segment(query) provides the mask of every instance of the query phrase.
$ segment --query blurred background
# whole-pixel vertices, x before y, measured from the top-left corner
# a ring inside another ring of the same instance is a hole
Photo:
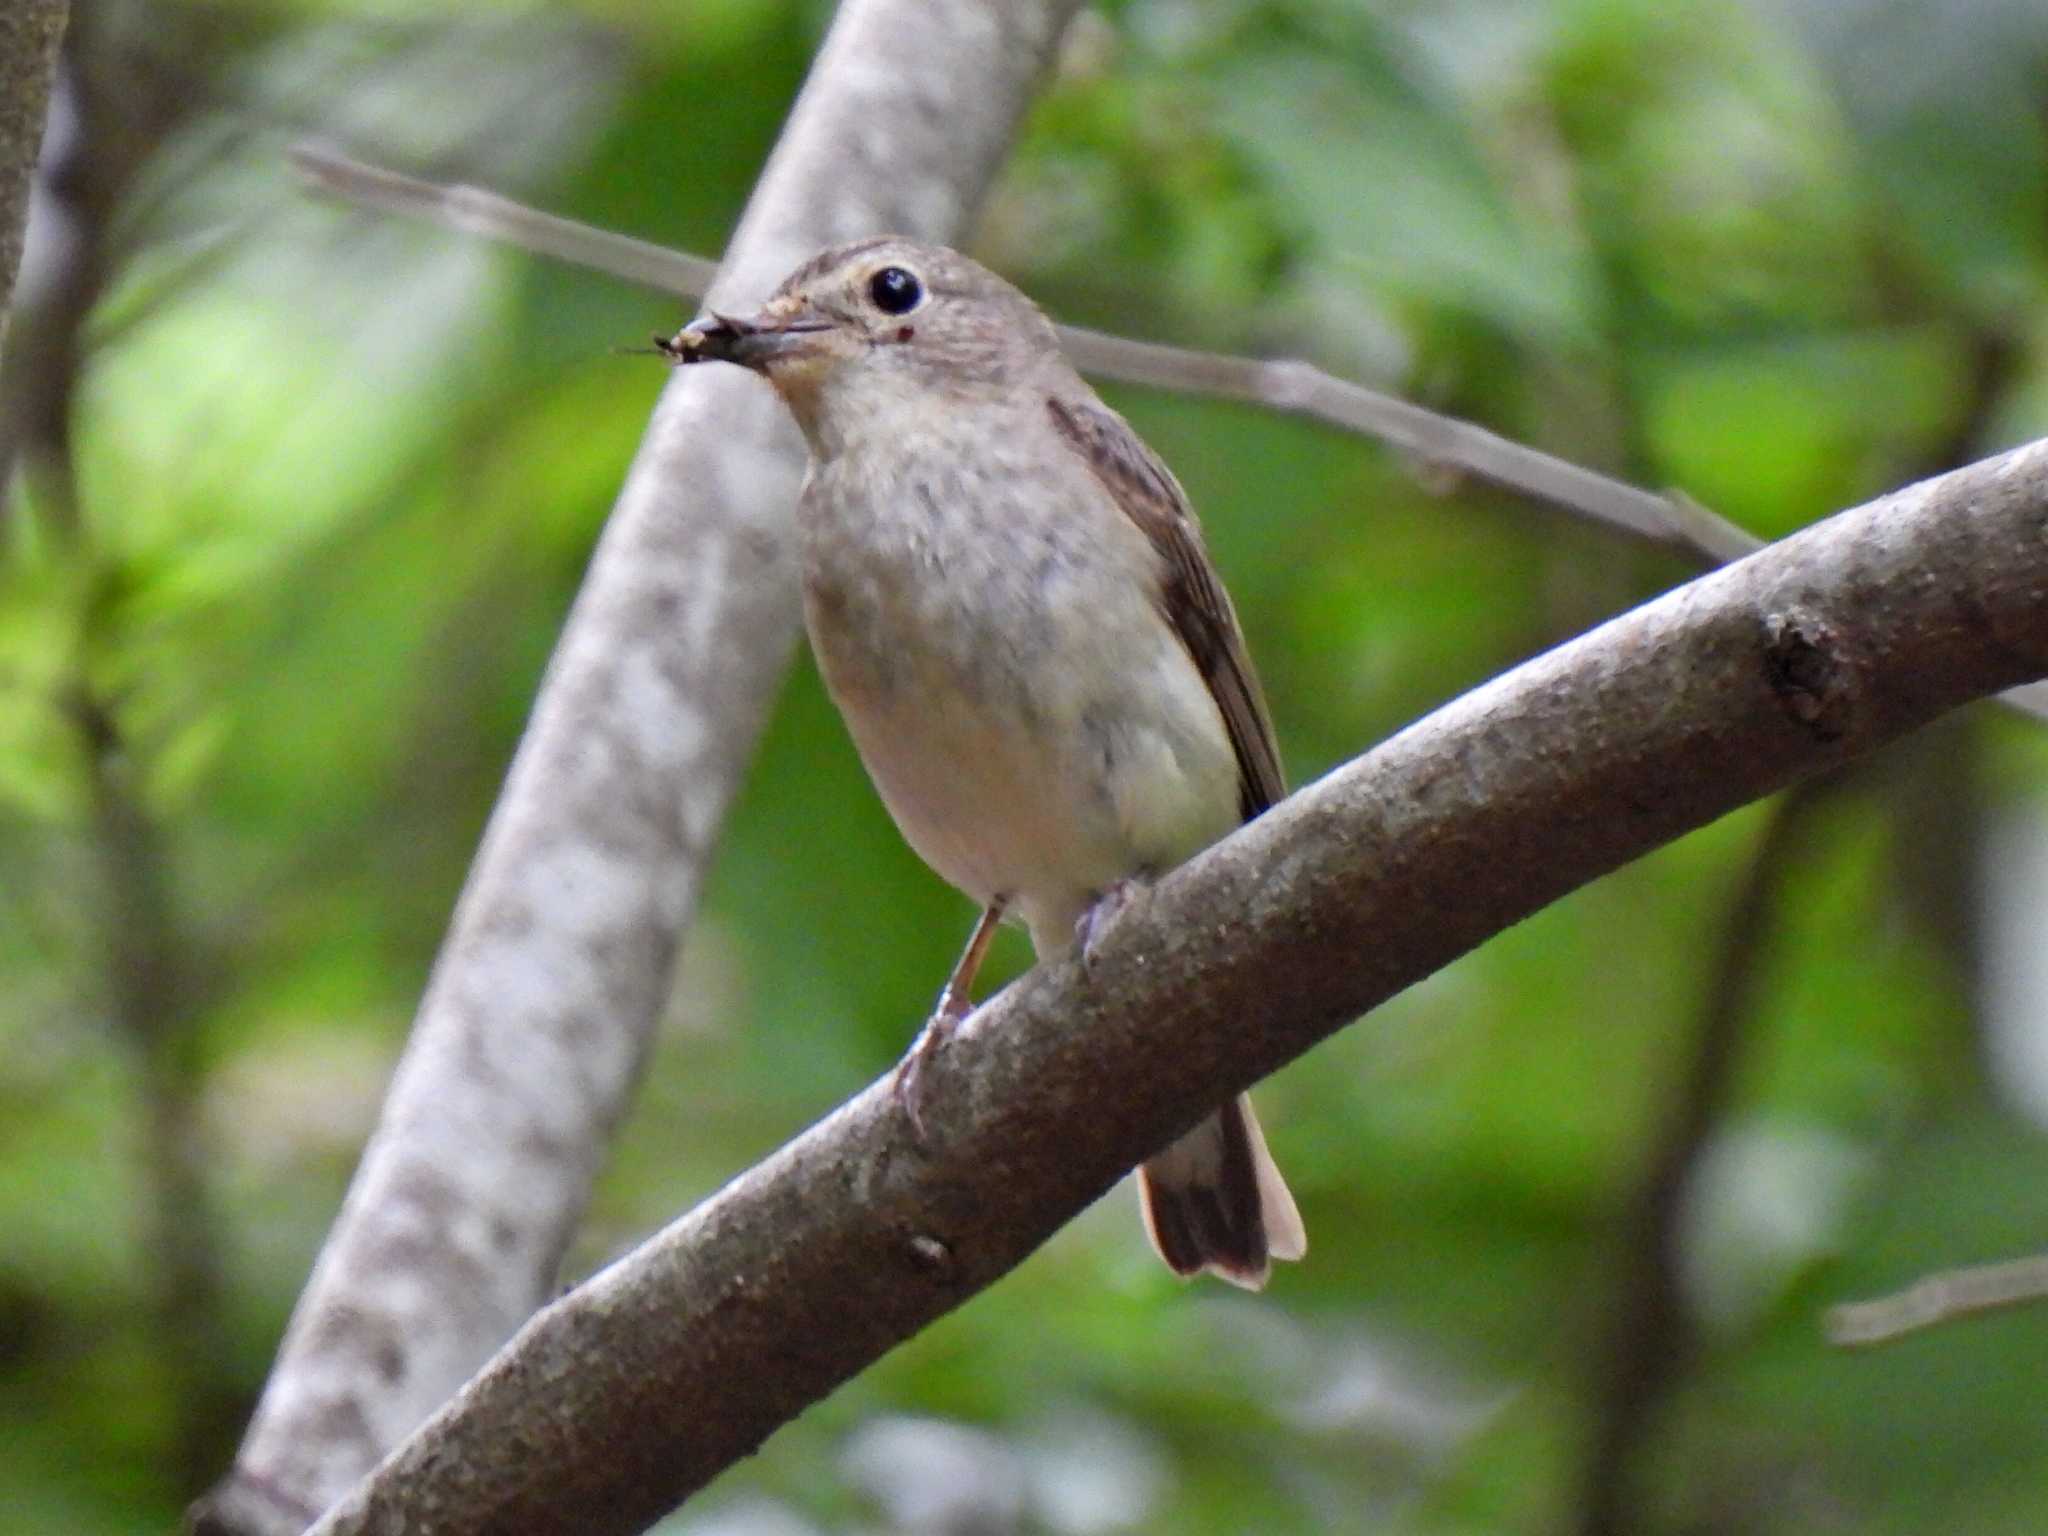
[[[303,195],[281,156],[302,136],[706,254],[721,248],[830,12],[814,0],[503,4],[77,0],[0,393],[0,1521],[24,1532],[159,1532],[224,1467],[358,1151],[565,610],[664,375],[613,350],[685,318],[675,300]],[[2047,1308],[1950,1325],[1865,1354],[1824,1342],[1826,1307],[2048,1244],[2048,726],[1984,706],[1815,788],[1730,818],[1564,902],[1389,1005],[1262,1089],[1263,1113],[1314,1240],[1261,1299],[1167,1277],[1121,1188],[1009,1278],[783,1431],[663,1529],[712,1536],[861,1532],[2037,1532],[2048,1528]],[[1653,487],[1673,486],[1770,537],[1903,482],[2048,432],[2048,12],[2034,0],[1129,0],[1084,14],[972,244],[1064,318],[1162,340],[1313,360]],[[1109,389],[1190,488],[1245,620],[1296,782],[1317,776],[1449,697],[1691,574],[1686,564],[1320,429],[1250,409]],[[887,1069],[924,1013],[972,914],[900,845],[805,660],[793,677],[723,851],[649,1075],[565,1278],[620,1252]]]

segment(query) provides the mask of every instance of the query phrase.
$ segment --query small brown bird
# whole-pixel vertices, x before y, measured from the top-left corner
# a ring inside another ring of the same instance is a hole
[[[1083,943],[1099,904],[1181,862],[1285,794],[1274,736],[1238,624],[1180,485],[1122,418],[1105,406],[1065,359],[1050,321],[1014,286],[952,250],[889,237],[828,249],[792,273],[755,317],[705,316],[657,347],[674,361],[727,360],[763,375],[794,414],[812,452],[799,515],[805,619],[822,674],[881,796],[908,842],[935,871],[984,907],[982,916],[897,1082],[919,1135],[918,1068],[968,1010],[972,980],[997,923],[1008,913],[1025,922],[1041,960]],[[1245,1287],[1263,1285],[1271,1262],[1305,1253],[1305,1230],[1243,1095],[1140,1168],[1146,1229],[1165,1262],[1183,1276],[1209,1270]]]

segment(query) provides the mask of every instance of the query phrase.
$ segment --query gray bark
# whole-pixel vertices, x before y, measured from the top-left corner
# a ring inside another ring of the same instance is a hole
[[[1006,1273],[1139,1160],[1187,1129],[1216,1103],[1545,903],[1740,805],[1873,749],[1971,700],[2048,673],[2048,440],[1847,512],[1611,622],[1471,693],[1287,801],[1122,908],[1085,966],[1040,967],[981,1010],[929,1067],[924,1097],[929,1143],[919,1150],[881,1083],[532,1321],[496,1360],[317,1528],[323,1536],[637,1531],[888,1349]]]
[[[301,1530],[473,1373],[554,1288],[559,1263],[670,989],[673,961],[719,829],[791,652],[798,621],[789,534],[802,445],[765,388],[731,370],[689,370],[669,383],[606,529],[460,901],[374,1137],[293,1319],[233,1472],[198,1514],[203,1529],[267,1534]],[[725,307],[751,307],[802,258],[825,243],[892,229],[957,241],[1002,159],[1076,1],[846,0],[749,206],[710,298]]]
[[[0,352],[4,352],[14,284],[21,260],[35,169],[42,140],[53,75],[68,12],[67,0],[12,0],[0,10]]]

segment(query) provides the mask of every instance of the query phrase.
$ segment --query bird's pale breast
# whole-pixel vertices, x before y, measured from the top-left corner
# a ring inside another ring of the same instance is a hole
[[[967,411],[906,431],[881,431],[814,465],[804,500],[803,559],[807,627],[823,674],[883,800],[910,844],[943,877],[978,901],[1012,897],[1042,952],[1067,944],[1075,917],[1114,879],[1163,871],[1229,830],[1237,821],[1238,771],[1222,718],[1204,682],[1159,609],[1157,554],[1074,453],[1025,412],[1008,421],[974,421]]]

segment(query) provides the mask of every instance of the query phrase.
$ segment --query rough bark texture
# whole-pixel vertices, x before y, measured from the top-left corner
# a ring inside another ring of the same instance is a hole
[[[920,1151],[880,1083],[628,1257],[537,1316],[489,1367],[317,1528],[321,1533],[599,1533],[638,1530],[873,1359],[1005,1273],[1141,1158],[1185,1130],[1218,1100],[1295,1057],[1354,1017],[1564,893],[1737,806],[1881,745],[1968,701],[2048,672],[2048,441],[1850,511],[1626,615],[1466,696],[1278,807],[1134,900],[1111,921],[1084,973],[1071,964],[1034,971],[978,1014],[931,1064],[924,1095],[930,1143]],[[1325,1251],[1311,1263],[1364,1262]]]
[[[801,443],[766,389],[734,370],[689,370],[666,390],[594,559],[459,905],[373,1140],[294,1317],[234,1472],[197,1515],[201,1529],[268,1534],[301,1530],[462,1383],[553,1290],[559,1262],[670,988],[673,959],[720,825],[790,653],[798,625],[789,525],[802,462]],[[975,0],[847,0],[751,202],[711,298],[726,307],[749,308],[820,244],[891,229],[957,240],[999,164],[1076,0],[987,5]]]
[[[34,172],[42,139],[52,79],[68,11],[66,0],[10,0],[0,8],[0,352],[4,350],[13,289],[21,260]]]

